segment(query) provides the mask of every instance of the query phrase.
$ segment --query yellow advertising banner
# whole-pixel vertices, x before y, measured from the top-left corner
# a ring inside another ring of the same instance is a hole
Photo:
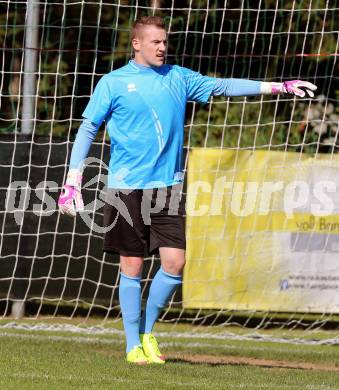
[[[230,150],[198,148],[191,151],[189,159],[186,209],[187,213],[187,261],[184,277],[183,295],[185,308],[210,308],[244,310],[319,312],[339,312],[339,157],[334,155],[321,155],[311,156],[299,153],[285,152]]]

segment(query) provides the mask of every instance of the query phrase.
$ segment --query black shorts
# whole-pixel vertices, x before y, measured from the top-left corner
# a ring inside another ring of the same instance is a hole
[[[131,256],[142,257],[159,253],[159,247],[166,247],[186,249],[185,230],[185,224],[184,201],[182,194],[182,184],[172,186],[163,188],[142,190],[143,189],[130,190],[108,189],[104,211],[104,224],[106,231],[104,235],[104,242],[103,251],[107,252],[116,253],[125,256]]]

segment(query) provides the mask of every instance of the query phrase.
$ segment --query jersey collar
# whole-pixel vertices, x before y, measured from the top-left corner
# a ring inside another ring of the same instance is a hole
[[[129,64],[134,68],[139,71],[148,72],[154,72],[154,71],[158,73],[161,72],[161,71],[164,66],[165,65],[159,66],[161,67],[156,67],[143,65],[136,63],[132,58],[130,61],[129,59]]]

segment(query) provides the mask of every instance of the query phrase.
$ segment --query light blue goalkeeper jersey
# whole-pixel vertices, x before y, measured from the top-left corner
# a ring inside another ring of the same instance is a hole
[[[160,67],[145,67],[130,61],[127,65],[104,76],[99,81],[82,116],[99,126],[105,119],[111,143],[111,155],[109,165],[108,187],[117,188],[132,188],[136,189],[157,188],[177,184],[183,180],[183,148],[185,109],[187,100],[207,103],[217,79],[202,76],[201,74],[179,66],[164,65]]]
[[[86,157],[90,146],[101,123],[105,120],[111,143],[111,152],[107,187],[125,189],[136,189],[159,188],[177,184],[183,181],[183,148],[185,109],[187,100],[206,103],[213,91],[213,95],[238,96],[247,94],[255,95],[260,93],[260,82],[237,79],[218,79],[205,76],[186,68],[174,65],[164,65],[160,67],[148,67],[137,64],[132,60],[125,66],[102,77],[98,83],[83,114],[85,120],[78,132],[72,152],[70,164],[70,168],[80,168],[82,160]]]

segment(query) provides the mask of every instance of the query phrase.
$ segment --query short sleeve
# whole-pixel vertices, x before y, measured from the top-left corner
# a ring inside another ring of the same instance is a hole
[[[187,100],[198,101],[196,102],[206,103],[211,95],[213,90],[216,83],[216,79],[208,76],[204,76],[198,72],[193,71],[187,68],[181,68],[183,72],[186,84],[187,94]]]
[[[99,80],[82,116],[88,119],[93,123],[100,126],[112,109],[112,104],[113,100],[112,91],[107,75],[105,75]]]

